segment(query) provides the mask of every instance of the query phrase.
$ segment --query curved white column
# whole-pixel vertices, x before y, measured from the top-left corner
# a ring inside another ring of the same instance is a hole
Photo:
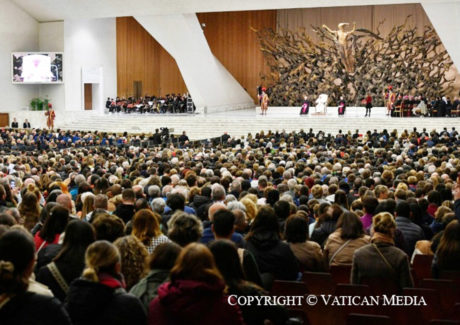
[[[244,89],[215,57],[210,49],[200,24],[195,14],[180,14],[176,15],[156,16],[138,16],[134,17],[163,47],[176,61],[185,83],[193,99],[198,110],[209,113],[221,111],[255,107],[252,99]]]

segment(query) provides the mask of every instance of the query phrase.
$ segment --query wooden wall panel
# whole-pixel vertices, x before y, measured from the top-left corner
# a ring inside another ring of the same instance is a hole
[[[211,50],[216,57],[251,96],[256,102],[256,88],[261,82],[261,74],[268,74],[269,69],[260,50],[260,46],[255,33],[251,28],[258,29],[269,28],[276,29],[276,11],[270,10],[263,11],[226,12],[214,13],[201,13],[197,15],[201,24],[205,24],[204,33]]]
[[[187,92],[185,84],[175,61],[149,33],[132,17],[122,17],[117,19],[116,27],[117,35],[117,95],[121,97],[128,97],[134,94],[133,81],[142,81],[142,89],[144,94],[162,96],[171,93],[183,93]]]

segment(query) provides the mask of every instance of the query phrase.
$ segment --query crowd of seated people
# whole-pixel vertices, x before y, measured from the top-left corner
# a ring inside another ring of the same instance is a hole
[[[439,97],[431,99],[428,99],[422,96],[403,95],[399,94],[396,98],[396,100],[393,104],[391,112],[391,116],[396,117],[414,117],[418,116],[429,117],[456,117],[460,116],[460,101],[457,97],[452,101],[450,97]]]
[[[12,150],[24,151],[37,150],[51,150],[67,148],[102,147],[102,148],[138,146],[142,147],[155,146],[165,146],[169,144],[174,144],[178,146],[182,146],[189,143],[189,139],[185,132],[180,135],[171,134],[169,129],[165,127],[156,130],[152,133],[145,134],[112,133],[93,131],[74,131],[57,129],[56,131],[52,131],[45,129],[0,129],[0,149],[9,151]]]
[[[187,105],[189,101],[192,105],[192,109],[194,112],[196,108],[192,101],[190,95],[186,94],[181,95],[179,94],[168,94],[163,97],[150,96],[146,95],[145,97],[135,98],[134,97],[122,98],[118,97],[114,98],[107,98],[106,105],[107,110],[112,113],[120,113],[118,112],[129,113],[138,112],[142,114],[145,113],[187,113],[188,111]]]
[[[0,148],[0,319],[2,324],[262,324],[268,320],[273,324],[285,324],[291,315],[280,304],[238,305],[235,296],[267,296],[279,280],[302,281],[304,272],[326,272],[334,265],[350,266],[349,280],[354,285],[385,279],[399,290],[417,285],[410,270],[412,259],[419,255],[433,256],[432,277],[442,277],[447,272],[460,272],[460,138],[457,130],[407,131],[325,134],[321,132],[262,132],[239,139],[224,133],[218,145],[204,144],[200,147],[184,146],[117,146],[117,137],[103,147],[99,132],[84,133],[95,146],[49,147],[20,150],[11,144],[19,138],[14,131],[2,131],[2,145],[9,149]],[[25,138],[32,145],[47,135],[34,131]],[[81,142],[82,132],[69,132],[71,143]]]

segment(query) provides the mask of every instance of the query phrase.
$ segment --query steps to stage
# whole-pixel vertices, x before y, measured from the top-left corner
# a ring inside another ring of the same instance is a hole
[[[310,109],[310,115],[299,115],[300,108],[294,107],[270,107],[267,116],[260,115],[260,109],[251,109],[209,114],[195,114],[191,115],[185,114],[140,114],[108,113],[101,115],[83,112],[71,121],[59,123],[59,115],[56,119],[57,127],[74,130],[97,130],[101,132],[115,132],[146,133],[154,132],[156,128],[164,127],[173,128],[176,135],[185,130],[190,139],[195,140],[215,137],[227,132],[232,136],[240,137],[249,133],[255,134],[260,131],[276,130],[297,131],[301,129],[307,130],[311,128],[316,132],[322,130],[327,133],[335,134],[340,130],[354,132],[357,128],[361,132],[369,130],[396,129],[400,132],[405,129],[411,129],[415,127],[429,130],[455,127],[460,130],[460,118],[426,118],[422,117],[402,118],[393,118],[386,116],[386,111],[384,107],[373,108],[371,118],[365,118],[365,109],[361,107],[348,107],[345,116],[337,117],[337,107],[329,107],[326,115],[314,115],[315,109]]]

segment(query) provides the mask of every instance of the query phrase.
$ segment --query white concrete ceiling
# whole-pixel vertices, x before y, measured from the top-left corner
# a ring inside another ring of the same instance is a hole
[[[239,11],[246,10],[276,9],[341,6],[366,5],[379,4],[377,5],[391,4],[414,3],[422,2],[427,3],[452,2],[460,2],[460,0],[11,0],[40,22],[73,19],[152,15],[161,15],[202,12]]]

